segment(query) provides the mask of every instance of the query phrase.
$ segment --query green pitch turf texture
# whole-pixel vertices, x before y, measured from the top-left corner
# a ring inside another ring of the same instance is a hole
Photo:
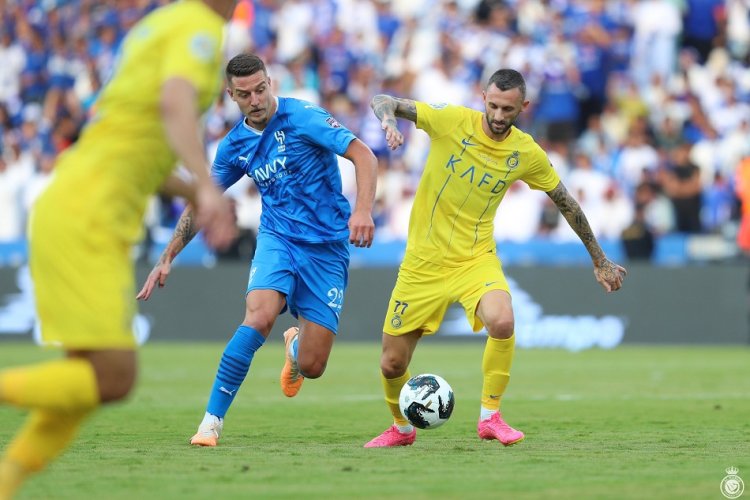
[[[292,400],[281,395],[277,379],[283,355],[281,342],[270,342],[256,356],[250,374],[229,413],[219,448],[192,448],[187,442],[200,420],[223,344],[150,344],[141,350],[141,378],[129,402],[104,408],[88,421],[74,445],[45,471],[24,487],[19,499],[226,499],[259,498],[559,499],[606,498],[722,499],[718,488],[728,466],[738,467],[750,495],[750,349],[743,347],[622,347],[612,351],[519,350],[503,408],[508,422],[526,432],[526,441],[509,448],[477,439],[476,424],[479,407],[481,342],[443,343],[428,340],[419,345],[412,364],[412,373],[435,372],[449,380],[456,394],[456,406],[451,420],[439,429],[419,432],[415,446],[393,449],[363,449],[363,444],[390,425],[390,418],[382,399],[378,365],[380,348],[378,344],[337,343],[323,378],[306,381],[300,394]],[[56,356],[31,345],[0,343],[0,366],[4,367]],[[5,445],[22,422],[23,412],[4,406],[0,410],[0,443]]]

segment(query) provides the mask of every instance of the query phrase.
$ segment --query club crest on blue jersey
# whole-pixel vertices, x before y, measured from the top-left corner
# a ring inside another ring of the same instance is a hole
[[[278,144],[277,152],[282,153],[286,151],[286,146],[284,143],[285,138],[285,134],[283,130],[278,130],[274,133],[274,137]]]

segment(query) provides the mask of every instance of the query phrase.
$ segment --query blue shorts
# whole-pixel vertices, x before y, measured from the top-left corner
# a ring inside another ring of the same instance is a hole
[[[301,316],[307,320],[323,326],[336,334],[348,279],[349,252],[348,239],[337,242],[311,243],[291,241],[275,233],[262,232],[258,235],[255,255],[251,265],[247,290],[275,290],[286,295],[287,306],[291,314],[296,318]]]

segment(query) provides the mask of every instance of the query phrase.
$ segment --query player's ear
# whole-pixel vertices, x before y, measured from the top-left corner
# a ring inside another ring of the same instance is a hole
[[[232,87],[227,86],[226,88],[226,92],[229,97],[233,99],[233,92],[231,88]]]

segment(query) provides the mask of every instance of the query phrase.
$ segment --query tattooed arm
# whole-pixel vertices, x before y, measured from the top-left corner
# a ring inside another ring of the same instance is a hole
[[[371,107],[374,113],[381,121],[381,127],[386,133],[386,141],[390,149],[394,150],[403,144],[404,138],[400,131],[398,130],[396,118],[404,118],[416,123],[417,117],[416,103],[413,100],[398,98],[382,94],[373,97],[371,101]]]
[[[590,227],[588,221],[579,204],[569,193],[561,181],[557,186],[547,193],[570,226],[578,235],[591,257],[594,267],[595,278],[604,288],[608,292],[615,291],[620,289],[627,271],[622,267],[611,261],[606,257]]]
[[[179,253],[193,238],[197,233],[199,229],[194,220],[194,210],[192,206],[188,205],[183,212],[177,224],[172,238],[147,278],[141,290],[136,297],[137,300],[148,300],[157,284],[160,288],[165,286],[167,278],[171,270],[171,264],[174,259]]]

